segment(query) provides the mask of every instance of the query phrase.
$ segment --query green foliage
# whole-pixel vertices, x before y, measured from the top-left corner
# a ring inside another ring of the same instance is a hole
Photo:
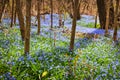
[[[91,28],[95,28],[95,23],[93,22],[85,23],[87,22],[81,21],[76,23],[78,24],[76,25],[81,26]],[[98,24],[97,23],[96,28],[100,28],[100,24]]]
[[[15,28],[11,29],[13,30],[9,30],[9,33],[0,32],[0,36],[3,38],[0,37],[0,79],[3,80],[11,79],[9,78],[20,80],[69,80],[74,80],[72,79],[79,80],[99,80],[116,79],[120,79],[120,56],[119,45],[115,45],[110,38],[103,37],[103,36],[99,38],[94,40],[94,39],[83,38],[79,39],[76,40],[75,49],[73,53],[69,52],[68,48],[69,44],[69,42],[68,41],[64,41],[56,40],[56,48],[53,44],[53,39],[51,38],[46,38],[42,36],[36,35],[36,33],[32,33],[31,35],[30,54],[26,56],[24,54],[24,45],[22,41],[21,41],[19,29]]]

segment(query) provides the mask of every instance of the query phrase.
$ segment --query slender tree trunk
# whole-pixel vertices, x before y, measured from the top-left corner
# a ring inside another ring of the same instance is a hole
[[[46,1],[42,0],[42,4],[43,2],[42,7],[43,7],[42,10],[43,14],[42,17],[45,23],[45,14],[44,16],[45,10],[45,2]]]
[[[69,14],[72,19],[74,14],[73,11],[73,3],[71,4],[72,1],[69,0],[67,3],[69,6],[67,8],[68,10],[67,11]],[[79,0],[78,3],[77,10],[76,11],[78,15],[77,16],[77,20],[80,20],[81,16],[80,15],[80,9],[81,1]]]
[[[9,1],[7,0],[0,0],[0,22],[1,24],[2,15],[4,11],[6,3]]]
[[[63,27],[62,24],[62,15],[60,11],[59,13],[59,27]]]
[[[73,7],[74,5],[73,10],[73,17],[72,28],[71,32],[72,31],[71,35],[70,44],[70,51],[73,51],[74,47],[74,43],[75,35],[76,26],[77,16],[77,9],[78,11],[77,7],[78,9],[78,4],[79,0],[73,0],[73,5],[74,3]]]
[[[110,28],[113,29],[114,25],[113,27],[114,21],[114,9],[113,0],[110,0],[110,9],[109,13],[110,11],[109,16],[109,30]]]
[[[14,15],[14,0],[12,0],[12,8],[11,13],[12,11],[11,19],[11,23],[10,27],[13,27],[13,23]]]
[[[96,12],[95,19],[95,28],[97,28],[97,16],[98,12]]]
[[[37,0],[37,4],[38,10],[37,8],[37,13],[38,25],[38,29],[37,33],[39,36],[40,32],[41,23],[40,18],[40,1],[42,0]]]
[[[53,27],[53,0],[50,0],[51,10],[51,30]]]
[[[80,20],[81,16],[80,12],[80,8],[81,2],[79,2],[78,6],[77,10],[78,8],[77,13],[77,20]]]
[[[105,31],[105,35],[108,35],[109,33],[108,31],[109,27],[108,29],[109,25],[109,18],[110,6],[110,0],[108,0],[106,3],[106,18]]]
[[[23,42],[25,39],[25,30],[24,17],[22,13],[21,5],[20,0],[16,0],[16,13],[17,13],[20,26],[20,30],[22,39]]]
[[[25,54],[29,54],[30,48],[30,34],[31,20],[31,0],[26,0],[26,27],[25,31],[26,29],[25,36]]]
[[[16,16],[17,18],[16,13],[17,13],[16,10],[17,12],[16,6],[15,4],[15,8],[14,6],[15,9],[14,14],[14,24],[16,24]],[[16,3],[16,0],[15,1]]]
[[[58,10],[59,18],[59,27],[62,27],[62,14],[61,5],[61,1],[60,0],[58,6],[59,6]]]
[[[114,27],[113,40],[116,41],[117,41],[117,27],[118,29],[117,21],[118,15],[119,11],[118,13],[119,9],[119,3],[120,1],[118,0],[116,0],[116,2],[115,13],[114,17],[115,15],[114,22]]]

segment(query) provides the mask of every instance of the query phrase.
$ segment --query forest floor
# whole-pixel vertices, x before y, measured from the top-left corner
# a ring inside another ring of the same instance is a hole
[[[41,32],[40,34],[47,37],[49,36],[49,33],[47,32],[51,32],[53,35],[52,37],[54,38],[54,34],[58,33],[56,34],[58,34],[56,38],[57,40],[59,36],[59,41],[60,40],[64,40],[62,41],[66,40],[70,40],[68,39],[64,36],[62,36],[60,36],[65,34],[63,33],[66,33],[68,37],[68,34],[70,38],[70,36],[72,25],[72,20],[68,15],[64,16],[62,16],[63,18],[64,23],[64,27],[60,28],[58,28],[59,26],[59,15],[57,14],[53,14],[53,24],[54,30],[50,30],[50,28],[51,22],[50,24],[51,19],[49,14],[45,15],[44,20],[42,15],[41,17]],[[91,35],[95,34],[96,36],[96,34],[104,36],[105,30],[101,29],[99,29],[99,21],[97,18],[97,28],[94,28],[95,24],[95,16],[83,15],[81,15],[81,19],[77,21],[76,31],[76,35],[83,34],[83,33],[86,34],[93,34]],[[32,32],[30,33],[38,31],[37,30],[37,21],[36,17],[33,17],[31,18],[32,22],[31,20],[32,25],[32,29],[31,27]],[[10,19],[7,18],[3,20],[3,24],[4,23],[10,24]],[[109,30],[110,36],[111,38],[113,34],[113,30]],[[17,19],[16,24],[19,29],[19,23]],[[120,30],[118,30],[118,38],[120,38]],[[79,37],[81,36],[77,36],[75,37]],[[61,39],[60,38],[61,37]]]
[[[95,16],[83,15],[81,15],[81,19],[77,21],[77,23],[76,32],[89,33],[104,35],[105,30],[97,28],[94,28],[95,24]],[[43,26],[43,29],[45,25],[46,27],[44,28],[50,28],[50,24],[51,26],[50,22],[51,20],[49,19],[51,19],[49,14],[45,15],[45,16],[44,20],[42,16],[41,19],[41,26]],[[71,30],[72,24],[72,19],[67,15],[64,17],[63,15],[64,27],[66,29],[67,29]],[[58,28],[59,24],[59,15],[55,14],[53,14],[53,25],[54,27],[60,29]],[[32,18],[31,24],[32,22],[32,27],[35,27],[33,28],[37,27],[36,24],[37,26],[37,21],[36,17],[32,17],[31,20]],[[6,24],[10,23],[10,19],[6,18],[8,19],[4,19],[3,22],[4,23],[8,23]],[[109,30],[109,32],[112,36],[113,33],[113,30]],[[99,21],[97,18],[97,27],[99,27]],[[118,37],[120,37],[120,30],[118,30]],[[17,25],[19,24],[18,20],[16,21]]]
[[[86,33],[95,34],[104,35],[105,31],[105,30],[97,28],[94,28],[95,22],[95,16],[83,15],[82,15],[80,20],[77,21],[76,32]],[[71,31],[72,25],[72,19],[68,16],[65,17],[67,18],[63,20],[64,22],[64,27],[65,25],[64,29],[67,30]],[[46,26],[50,26],[50,15],[46,15],[45,18],[45,20],[42,19],[41,22],[41,26]],[[54,14],[53,19],[53,25],[55,28],[59,26],[58,23],[59,25],[59,16],[56,14]],[[110,35],[112,36],[113,34],[113,30],[109,30]],[[97,18],[97,27],[99,27],[99,21]],[[120,30],[118,30],[118,36],[120,39]],[[35,19],[36,18],[32,18],[33,24]],[[58,30],[61,28],[57,28]],[[51,27],[47,27],[49,28]]]
[[[59,28],[59,15],[57,14],[53,14],[53,30],[50,29],[51,21],[50,15],[48,14],[46,14],[43,19],[43,16],[41,16],[41,33],[39,33],[45,37],[50,37],[50,36],[51,35],[52,35],[51,37],[53,38],[56,38],[56,40],[69,41],[70,39],[72,24],[72,20],[68,15],[64,16],[62,14],[63,20],[61,21],[64,21],[64,26]],[[92,34],[93,38],[95,34],[96,36],[96,34],[102,36],[104,36],[105,30],[101,29],[99,29],[100,25],[99,26],[99,21],[97,18],[97,28],[94,28],[95,24],[95,16],[83,15],[81,15],[81,19],[77,21],[76,32],[76,38],[80,38],[86,35],[86,36],[90,35],[91,36]],[[32,17],[31,20],[32,27],[31,28],[31,34],[35,32],[37,32],[37,21],[36,17]],[[11,24],[10,23],[10,19],[6,18],[3,20],[3,24],[5,23],[7,25]],[[108,36],[112,38],[114,30],[113,32],[113,30],[109,30],[110,35]],[[16,25],[19,29],[19,23],[17,19],[15,27]],[[118,31],[118,39],[120,39],[120,28]],[[52,33],[50,34],[48,33]]]
[[[65,20],[65,24],[64,28],[57,28],[58,26],[58,15],[54,15],[54,29],[50,30],[50,16],[46,14],[46,20],[41,19],[41,31],[40,35],[36,35],[37,31],[37,22],[35,22],[36,18],[32,17],[31,37],[30,42],[30,55],[24,56],[24,45],[22,41],[21,40],[21,36],[18,21],[15,23],[18,23],[12,27],[14,28],[9,28],[10,20],[11,19],[4,19],[3,22],[4,30],[0,30],[0,80],[9,80],[13,78],[12,80],[22,80],[20,79],[29,80],[81,80],[111,80],[111,79],[115,80],[119,80],[120,78],[120,44],[116,44],[113,41],[111,36],[107,37],[104,36],[104,30],[99,29],[97,28],[93,28],[94,23],[94,18],[93,16],[89,16],[83,15],[81,20],[77,21],[75,45],[74,46],[74,52],[69,52],[70,35],[71,31],[72,19],[69,18],[69,17]],[[99,35],[95,37],[94,34],[99,34]],[[120,31],[118,31],[118,35],[120,35]],[[119,43],[120,43],[120,38],[118,42]],[[112,31],[110,29],[111,33],[112,35]],[[89,28],[90,25],[92,28]],[[86,23],[91,23],[89,24]],[[90,33],[95,33],[93,34]]]
[[[95,16],[83,15],[82,15],[80,20],[77,21],[76,32],[79,33],[94,34],[102,35],[103,36],[105,32],[105,30],[101,29],[99,29],[100,24],[99,26],[99,21],[97,18],[97,28],[94,28],[95,24]],[[64,27],[62,28],[58,28],[59,24],[58,26],[59,22],[59,16],[56,14],[54,14],[53,19],[53,25],[55,29],[59,32],[61,29],[63,32],[63,28],[65,31],[70,31],[71,33],[72,23],[72,19],[68,16],[65,17],[67,18],[63,20],[64,22]],[[45,18],[45,20],[41,19],[41,26],[43,26],[44,29],[48,32],[47,30],[51,29],[50,28],[50,15],[46,15]],[[112,36],[114,31],[113,30],[109,30],[109,32],[112,38]],[[35,23],[36,25],[35,21],[35,17],[32,18],[32,23],[34,24]],[[118,38],[120,38],[120,30],[118,30]],[[45,25],[47,27],[44,28]]]

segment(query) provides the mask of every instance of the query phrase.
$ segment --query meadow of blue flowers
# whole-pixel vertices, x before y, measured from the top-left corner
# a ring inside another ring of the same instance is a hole
[[[112,37],[105,37],[103,36],[104,30],[89,29],[87,28],[88,33],[93,33],[100,34],[100,35],[97,39],[84,37],[80,37],[75,39],[75,43],[74,45],[75,47],[74,52],[69,52],[69,46],[70,38],[66,36],[64,36],[62,32],[58,31],[57,33],[56,31],[56,41],[54,46],[54,32],[50,30],[48,28],[50,24],[49,24],[47,20],[43,25],[42,23],[41,35],[36,35],[37,27],[32,25],[31,30],[31,35],[30,54],[28,55],[24,55],[24,44],[21,40],[20,32],[19,30],[19,26],[15,24],[14,28],[11,29],[7,27],[9,25],[4,24],[4,30],[0,30],[0,80],[119,80],[120,78],[120,43],[119,45],[120,39],[118,39],[118,43],[116,45],[116,43],[112,41]],[[79,29],[82,28],[81,32],[86,30],[85,28],[79,27]],[[65,24],[70,23],[71,23],[71,20],[65,22]],[[67,28],[70,28],[71,24],[67,24]],[[57,22],[53,22],[55,23],[54,25],[58,27]],[[49,18],[47,18],[48,15],[45,17],[49,20]],[[55,16],[53,17],[57,17],[59,16]],[[79,32],[78,28],[77,29]]]

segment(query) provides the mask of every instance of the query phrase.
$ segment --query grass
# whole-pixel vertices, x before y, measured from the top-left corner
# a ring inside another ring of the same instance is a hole
[[[78,24],[76,25],[81,26],[91,28],[95,28],[95,24],[96,23],[92,22],[87,23],[83,21],[80,21],[76,23]],[[96,28],[100,28],[100,24],[98,24],[97,23]]]
[[[112,39],[105,37],[101,36],[97,39],[89,38],[81,37],[83,38],[77,38],[75,41],[75,48],[73,53],[69,52],[68,47],[69,49],[69,41],[64,41],[56,40],[56,46],[53,45],[53,39],[46,37],[38,35],[37,36],[35,32],[31,34],[30,55],[24,56],[24,45],[22,41],[21,40],[20,32],[18,28],[14,28],[12,29],[5,29],[4,31],[0,32],[0,63],[0,78],[1,80],[10,79],[15,80],[15,79],[19,80],[23,79],[24,80],[74,80],[72,79],[78,80],[82,80],[86,79],[87,80],[97,80],[116,79],[120,79],[120,51],[119,49],[120,45],[117,45],[113,44]]]

